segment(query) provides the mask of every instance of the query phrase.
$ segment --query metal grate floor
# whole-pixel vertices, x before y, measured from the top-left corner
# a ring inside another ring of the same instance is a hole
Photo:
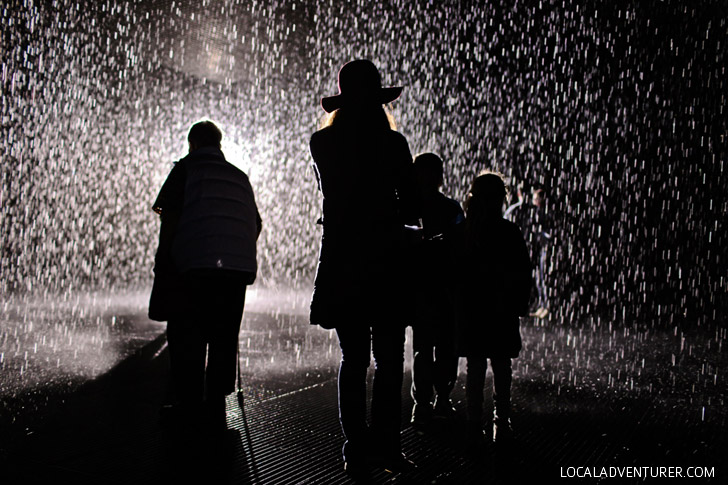
[[[335,368],[316,382],[307,382],[284,393],[265,392],[265,380],[245,389],[243,409],[234,395],[228,396],[226,433],[200,440],[189,429],[163,430],[158,421],[159,405],[164,401],[167,364],[162,335],[135,356],[100,379],[87,384],[71,396],[59,398],[40,425],[6,434],[2,448],[2,483],[64,483],[125,484],[164,483],[333,484],[353,483],[343,470],[340,451],[343,440],[338,422]],[[725,468],[720,467],[726,452],[726,422],[697,425],[691,422],[680,407],[658,406],[649,397],[625,396],[597,397],[586,391],[555,394],[551,389],[529,381],[513,383],[515,441],[507,450],[490,445],[476,451],[466,448],[464,421],[438,422],[428,434],[419,434],[406,424],[412,403],[407,391],[410,381],[405,377],[402,435],[404,452],[419,466],[414,472],[399,475],[375,470],[370,483],[433,484],[523,483],[532,478],[559,480],[567,467],[654,466],[715,466],[718,481],[725,479]],[[453,396],[456,407],[464,412],[464,376],[460,377]]]

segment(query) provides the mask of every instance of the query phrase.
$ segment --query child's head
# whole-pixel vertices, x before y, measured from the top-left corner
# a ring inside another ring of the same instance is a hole
[[[504,202],[506,198],[507,194],[506,186],[501,175],[494,172],[483,172],[475,178],[473,182],[465,204],[466,213],[470,214],[475,211],[482,215],[493,216],[501,216]]]
[[[444,163],[441,158],[433,153],[423,153],[416,156],[414,160],[414,164],[418,183],[423,192],[430,192],[439,190],[443,183]]]

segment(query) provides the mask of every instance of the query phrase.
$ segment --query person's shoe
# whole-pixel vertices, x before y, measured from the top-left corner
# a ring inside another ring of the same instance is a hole
[[[362,431],[353,441],[349,440],[343,445],[342,452],[344,463],[344,470],[348,476],[358,483],[367,482],[370,475],[370,463],[369,456],[367,451],[369,446],[368,430]]]
[[[204,426],[214,432],[223,431],[227,429],[226,410],[226,399],[224,395],[210,396],[202,407]]]
[[[371,474],[370,472],[369,465],[365,459],[351,459],[344,462],[344,469],[347,475],[351,478],[356,482],[367,482],[369,479]]]
[[[452,419],[457,417],[457,412],[453,406],[450,399],[443,399],[437,398],[434,407],[434,416],[447,419]]]
[[[159,422],[160,426],[166,429],[170,428],[176,424],[179,420],[179,411],[177,407],[171,404],[165,404],[160,408],[159,415]]]
[[[493,441],[497,443],[506,443],[511,441],[513,437],[513,430],[511,424],[510,419],[494,419],[493,424]]]
[[[389,455],[385,455],[373,457],[372,462],[377,465],[383,468],[390,473],[406,473],[415,469],[416,465],[411,460],[407,459],[405,455],[401,453],[397,453]]]
[[[541,312],[545,309],[542,307],[538,307],[532,311],[529,312],[529,317],[540,318]]]
[[[171,404],[165,404],[160,408],[159,415],[159,420],[160,426],[166,429],[173,429],[181,427],[187,427],[191,425],[196,425],[200,417],[200,413],[198,408],[192,405],[180,403],[173,403]]]
[[[411,423],[414,427],[418,429],[422,429],[428,426],[432,420],[433,412],[432,406],[428,403],[424,404],[415,403],[413,407],[412,414]]]
[[[487,443],[487,435],[481,425],[473,423],[468,423],[466,434],[466,446],[468,450],[476,452],[480,451],[484,448]]]

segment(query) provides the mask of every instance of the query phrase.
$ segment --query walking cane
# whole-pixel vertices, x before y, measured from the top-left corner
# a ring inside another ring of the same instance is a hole
[[[244,399],[242,383],[242,375],[240,359],[240,354],[239,345],[238,343],[237,354],[237,399],[239,407],[244,416]]]

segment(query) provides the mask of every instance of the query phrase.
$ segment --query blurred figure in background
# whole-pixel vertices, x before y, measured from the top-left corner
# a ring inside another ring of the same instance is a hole
[[[543,318],[549,313],[548,299],[546,283],[546,262],[549,244],[552,237],[551,230],[550,218],[546,202],[546,195],[545,188],[541,186],[535,186],[532,191],[532,205],[533,207],[531,220],[532,228],[531,232],[532,256],[536,271],[536,276],[535,280],[538,298],[535,312],[531,315],[539,318]]]
[[[525,238],[534,270],[535,291],[534,306],[529,316],[544,318],[549,311],[546,282],[546,262],[549,243],[551,239],[550,219],[546,205],[545,189],[540,185],[536,185],[530,189],[521,181],[517,186],[517,201],[508,207],[504,213],[503,217],[519,226]],[[530,197],[525,196],[530,191]]]
[[[516,201],[512,204],[508,206],[503,215],[503,218],[517,224],[522,229],[526,226],[523,219],[527,212],[523,207],[527,207],[528,202],[525,194],[526,188],[525,183],[522,181],[517,183],[516,188]]]

